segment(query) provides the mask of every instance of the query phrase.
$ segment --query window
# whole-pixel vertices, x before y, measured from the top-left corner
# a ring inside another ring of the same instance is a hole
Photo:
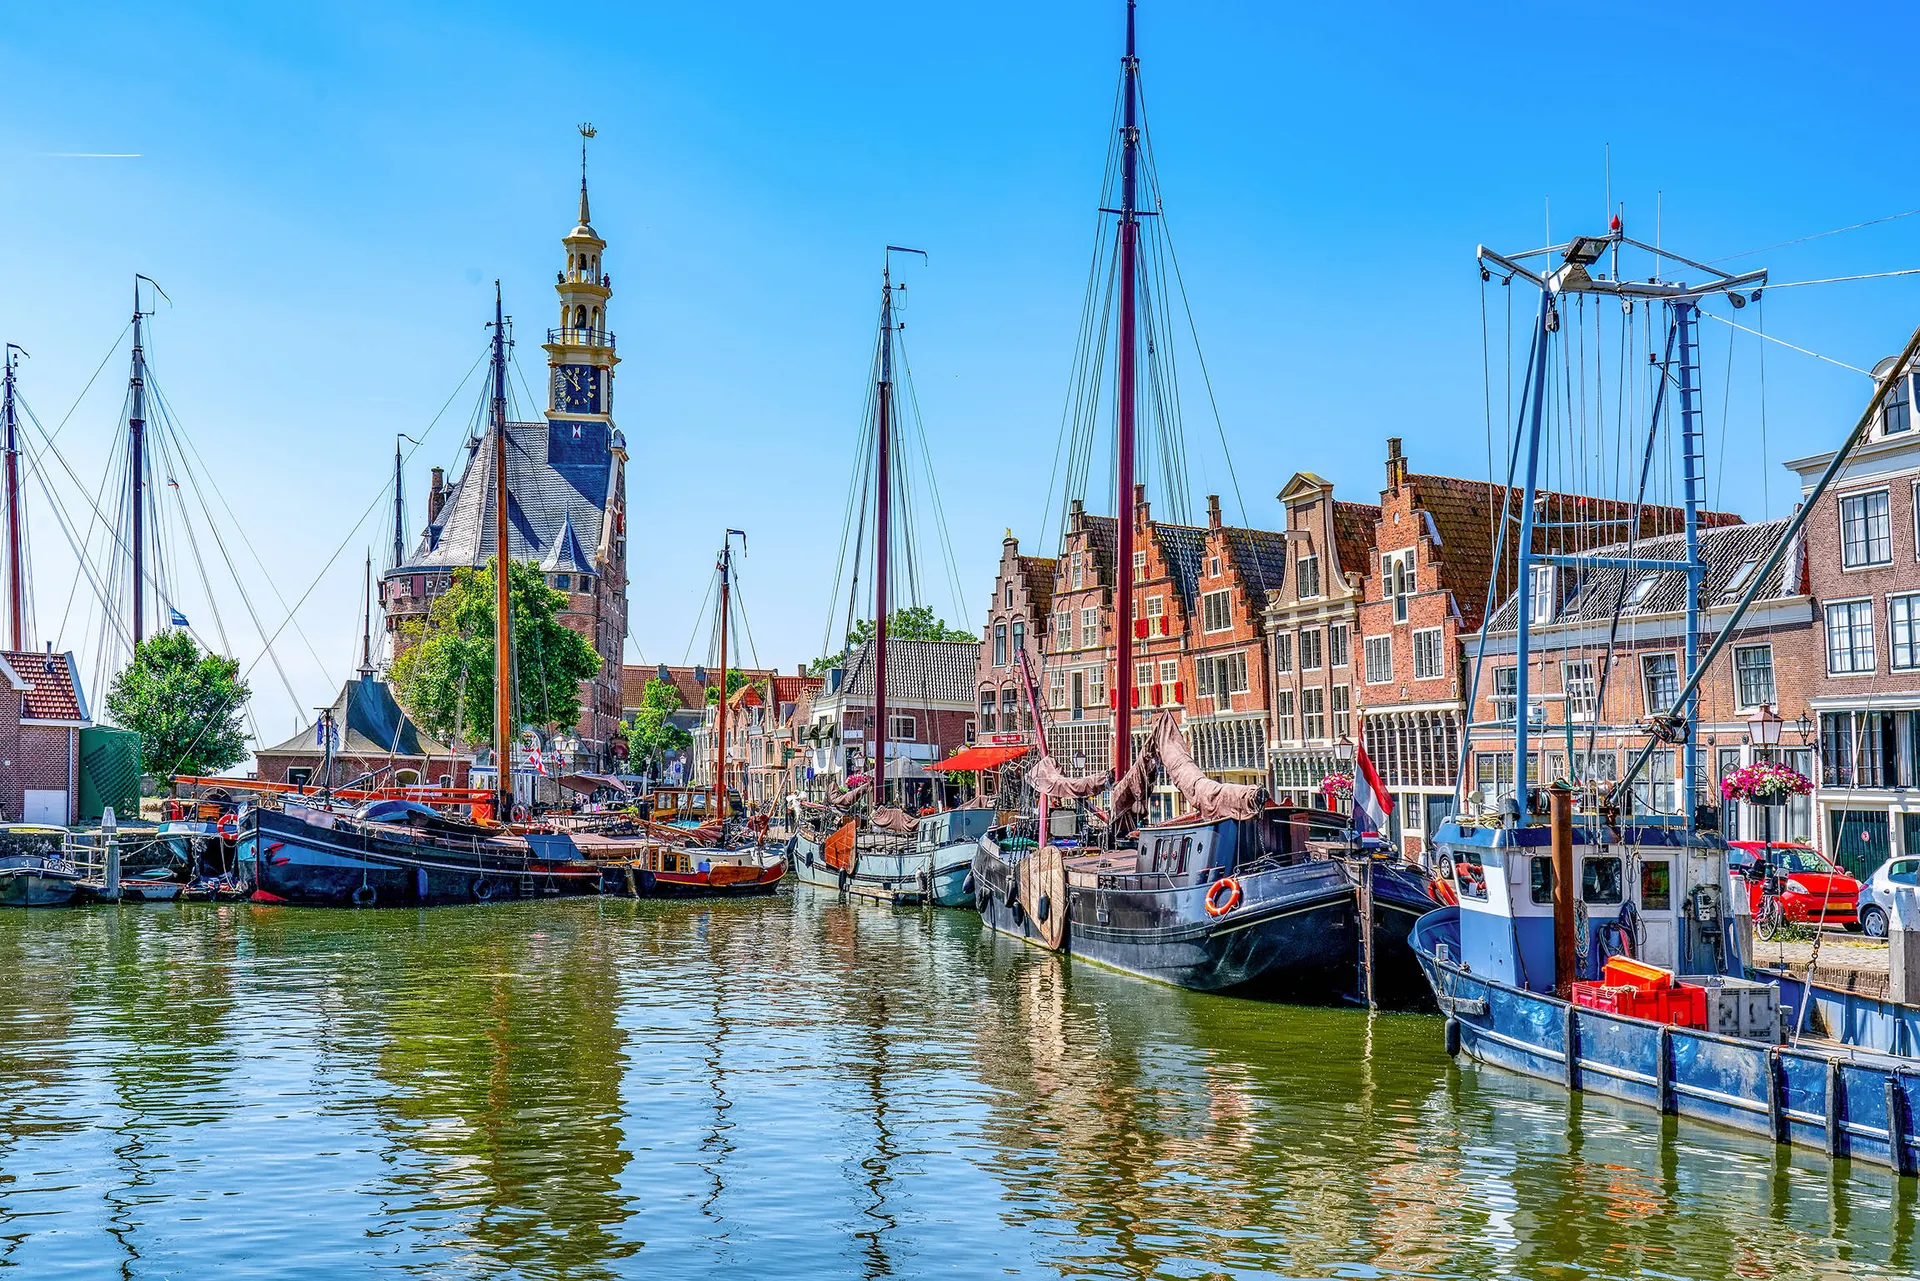
[[[1143,551],[1136,551],[1133,555],[1133,574],[1135,582],[1145,581],[1147,553]]]
[[[1007,608],[1011,608],[1013,604],[1013,586],[1010,581],[1005,585],[1004,594],[1004,603]]]
[[[1759,558],[1751,558],[1742,563],[1730,577],[1721,597],[1726,601],[1737,601],[1759,566]]]
[[[911,741],[917,737],[917,717],[890,714],[890,739],[897,741]]]
[[[1636,775],[1632,787],[1633,812],[1638,815],[1657,814],[1672,814],[1677,812],[1676,755],[1674,749],[1660,749],[1653,752],[1644,768]]]
[[[1582,900],[1589,904],[1615,904],[1622,901],[1624,860],[1617,856],[1593,856],[1585,859],[1582,876]]]
[[[1178,681],[1178,660],[1164,660],[1159,663],[1159,677],[1162,684],[1170,685]]]
[[[1646,655],[1642,657],[1642,666],[1646,713],[1650,716],[1666,714],[1672,708],[1679,695],[1677,656],[1671,653]]]
[[[1494,668],[1491,673],[1492,681],[1492,713],[1494,721],[1513,722],[1516,718],[1517,686],[1517,668],[1512,666]]]
[[[1023,728],[1032,729],[1033,709],[1010,687],[1003,687],[1000,696],[1003,731],[1015,731]]]
[[[1869,599],[1827,604],[1825,614],[1828,672],[1835,675],[1869,672],[1874,671],[1874,655],[1872,603]]]
[[[1556,577],[1555,566],[1532,566],[1529,587],[1529,621],[1535,625],[1551,623],[1555,615],[1555,595]]]
[[[1300,698],[1302,738],[1316,740],[1326,738],[1324,708],[1325,691],[1317,686],[1302,689]]]
[[[1390,636],[1365,637],[1363,642],[1365,679],[1367,684],[1379,684],[1390,683],[1393,678]]]
[[[985,690],[980,694],[980,712],[979,719],[982,731],[990,733],[997,731],[996,704],[996,693],[992,690]]]
[[[1221,573],[1220,560],[1217,556],[1210,558],[1208,572],[1210,577],[1218,578]]]
[[[1087,675],[1089,703],[1095,707],[1105,707],[1108,701],[1105,685],[1105,665],[1088,669]]]
[[[560,574],[553,576],[550,585],[555,589],[562,591],[569,591],[571,588],[571,580],[569,575]]]
[[[1333,732],[1336,737],[1351,736],[1350,705],[1350,689],[1345,684],[1332,687],[1330,704],[1332,712]]]
[[[1135,664],[1135,684],[1137,688],[1144,689],[1152,685],[1154,668],[1152,662],[1141,662]]]
[[[1443,628],[1418,629],[1412,632],[1414,679],[1434,679],[1444,675]]]
[[[1283,740],[1291,740],[1294,736],[1294,694],[1292,690],[1278,690],[1275,695],[1275,707],[1278,737]]]
[[[998,624],[994,627],[993,666],[998,667],[1005,667],[1008,663],[1008,632],[1005,624]]]
[[[314,771],[308,767],[292,767],[287,770],[286,780],[289,785],[304,787],[309,784]]]
[[[1839,500],[1843,567],[1850,568],[1891,563],[1890,514],[1888,493],[1882,490],[1843,497]]]
[[[1296,582],[1296,594],[1299,599],[1309,599],[1321,596],[1318,560],[1317,556],[1306,556],[1298,560]]]
[[[1638,608],[1644,604],[1663,576],[1657,572],[1643,574],[1635,584],[1624,601],[1624,608]]]
[[[1066,708],[1066,674],[1064,670],[1054,670],[1049,677],[1049,707],[1056,709]]]
[[[1057,653],[1073,648],[1072,628],[1073,614],[1072,609],[1062,609],[1055,616],[1055,636],[1054,647]]]
[[[977,741],[977,728],[975,720],[970,719],[965,722],[964,727],[963,742],[970,745]]]
[[[1577,660],[1563,663],[1563,680],[1569,718],[1577,720],[1591,720],[1596,718],[1598,710],[1597,693],[1594,666],[1592,660]]]
[[[1145,602],[1147,621],[1146,635],[1166,635],[1165,611],[1166,599],[1156,595]]]
[[[1333,667],[1346,667],[1349,661],[1348,628],[1344,625],[1335,624],[1328,627],[1328,666]]]
[[[1322,666],[1323,652],[1323,635],[1318,629],[1303,629],[1299,634],[1299,655],[1300,667],[1303,672],[1317,670]]]
[[[1020,655],[1024,652],[1025,628],[1024,621],[1015,621],[1012,625],[1012,660],[1017,663]]]
[[[1383,583],[1384,593],[1393,604],[1393,618],[1396,623],[1408,621],[1408,602],[1414,591],[1414,550],[1410,548],[1398,552],[1384,553],[1382,557]]]
[[[1231,592],[1225,589],[1206,593],[1202,596],[1203,614],[1203,630],[1210,632],[1229,630],[1232,625],[1230,603]]]
[[[1771,646],[1767,645],[1735,646],[1734,653],[1738,706],[1743,709],[1757,708],[1763,705],[1771,705],[1776,701]]]
[[[1553,903],[1553,886],[1552,861],[1550,857],[1533,856],[1529,859],[1530,869],[1530,901],[1538,906]]]
[[[1292,668],[1292,637],[1290,633],[1280,633],[1275,635],[1273,644],[1274,666],[1276,672],[1290,672]]]
[[[1882,435],[1892,435],[1906,433],[1911,427],[1909,391],[1906,377],[1902,376],[1894,381],[1883,404],[1882,415]]]
[[[1920,667],[1920,595],[1908,594],[1888,597],[1890,628],[1890,666],[1897,670],[1908,670]]]
[[[1082,648],[1096,647],[1100,643],[1098,613],[1097,608],[1087,608],[1080,611],[1080,644]]]
[[[1070,577],[1071,587],[1077,591],[1083,586],[1082,553],[1076,552],[1070,556]]]

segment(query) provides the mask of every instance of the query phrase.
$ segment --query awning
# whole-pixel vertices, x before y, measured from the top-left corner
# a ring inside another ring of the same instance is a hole
[[[955,770],[972,771],[991,769],[1027,754],[1033,750],[1030,745],[997,746],[991,745],[977,745],[963,749],[951,757],[936,763],[932,768],[949,771]]]
[[[631,795],[631,789],[624,783],[618,779],[608,775],[587,773],[565,775],[559,779],[560,784],[568,789],[584,795],[589,795],[601,789],[611,790],[621,795]]]

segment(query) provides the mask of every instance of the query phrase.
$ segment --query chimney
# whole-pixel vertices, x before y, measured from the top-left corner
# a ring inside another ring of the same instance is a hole
[[[431,479],[428,503],[428,525],[436,524],[446,497],[444,474],[444,469],[437,466],[431,469]]]
[[[796,676],[804,678],[807,674],[807,664],[803,662],[796,664]]]
[[[1210,530],[1218,530],[1222,528],[1222,520],[1219,496],[1217,494],[1207,495],[1208,526]]]
[[[1387,438],[1388,453],[1387,462],[1387,480],[1389,489],[1397,493],[1406,476],[1406,460],[1402,453],[1402,439],[1396,436]]]
[[[1150,520],[1150,507],[1146,498],[1146,488],[1144,483],[1135,483],[1134,488],[1134,518],[1136,530],[1143,531]]]

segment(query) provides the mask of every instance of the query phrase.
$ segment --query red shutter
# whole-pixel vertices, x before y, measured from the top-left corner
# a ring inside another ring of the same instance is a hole
[[[1134,621],[1135,639],[1145,639],[1148,635],[1149,620],[1143,619],[1138,619]]]
[[[1173,701],[1177,704],[1184,702],[1183,691],[1183,682],[1177,680],[1174,684],[1174,692]]]

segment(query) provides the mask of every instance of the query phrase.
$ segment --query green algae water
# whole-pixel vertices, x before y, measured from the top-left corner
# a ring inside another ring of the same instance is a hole
[[[1270,1006],[1158,988],[987,935],[970,914],[888,910],[802,890],[759,901],[705,904],[583,900],[392,913],[198,905],[0,912],[0,1276],[360,1278],[875,1277],[1552,1277],[1913,1276],[1915,1182],[1608,1104],[1445,1059],[1438,1019]]]

